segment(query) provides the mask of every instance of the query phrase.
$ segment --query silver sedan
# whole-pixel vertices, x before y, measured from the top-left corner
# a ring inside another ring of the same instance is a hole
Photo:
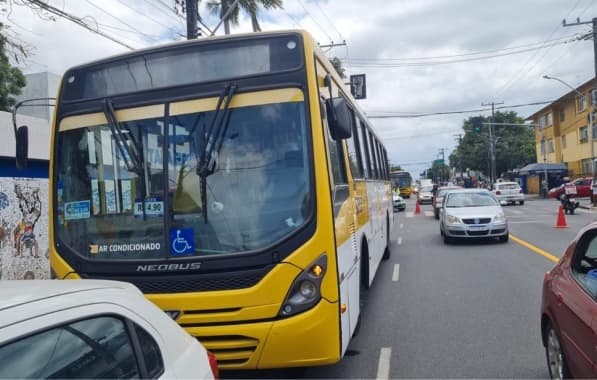
[[[499,202],[492,193],[483,189],[463,189],[461,190],[453,190],[447,193],[440,211],[440,232],[443,237],[446,244],[450,243],[456,239],[461,239],[497,237],[501,242],[507,242],[509,237],[508,224],[501,206]]]

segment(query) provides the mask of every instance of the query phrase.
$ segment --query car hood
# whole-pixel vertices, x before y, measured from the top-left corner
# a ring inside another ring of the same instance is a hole
[[[447,214],[460,218],[476,218],[474,217],[483,218],[491,218],[504,210],[499,206],[483,206],[481,207],[456,207],[452,208],[448,207],[445,209]]]

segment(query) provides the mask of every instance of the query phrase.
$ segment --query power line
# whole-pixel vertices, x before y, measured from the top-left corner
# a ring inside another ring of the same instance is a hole
[[[132,46],[128,45],[121,41],[103,32],[98,29],[94,29],[86,23],[80,18],[63,11],[48,4],[40,0],[24,0],[32,5],[36,5],[42,9],[53,14],[66,19],[92,32],[110,40],[118,44],[131,50],[135,50]]]
[[[439,59],[444,59],[455,58],[485,54],[498,52],[510,50],[515,50],[524,48],[535,47],[538,45],[542,45],[551,42],[555,42],[560,41],[577,36],[574,34],[572,35],[565,36],[555,39],[542,41],[510,47],[486,50],[466,53],[448,55],[438,56],[409,57],[395,58],[381,58],[377,59],[369,58],[353,58],[353,60],[357,61],[421,61]]]
[[[341,40],[345,40],[344,39],[342,35],[328,16],[326,12],[322,9],[317,1],[316,0],[315,4],[319,9],[326,19],[327,21],[338,34]]]
[[[441,61],[417,62],[394,63],[376,62],[367,62],[363,60],[360,62],[354,59],[347,60],[343,61],[348,65],[354,67],[390,68],[406,67],[429,66],[468,62],[484,60],[519,54],[542,49],[571,42],[578,40],[576,39],[556,42],[550,45],[523,49],[515,51],[478,57],[465,58]]]
[[[171,26],[169,26],[154,18],[147,14],[140,12],[137,10],[128,5],[127,3],[122,0],[117,0],[117,1],[137,14],[138,14],[170,30],[171,32],[176,33],[182,36],[182,34],[175,28]]]
[[[94,4],[89,0],[85,0],[88,4],[99,10],[101,12],[109,16],[118,21],[122,24],[128,27],[132,30],[142,35],[147,35],[138,29],[112,14],[101,7],[95,4]]]
[[[333,41],[333,40],[327,32],[325,28],[322,27],[319,23],[311,14],[305,6],[302,0],[298,0],[298,1],[301,6],[305,11],[309,17],[313,20],[318,27],[328,38],[332,43]]]
[[[528,64],[534,59],[538,56],[539,52],[537,51],[533,56],[526,60],[524,64],[518,72],[518,73],[512,76],[496,91],[495,96],[496,97],[501,94],[514,83],[518,82],[521,75],[526,74],[523,78],[527,76],[529,72],[533,69],[540,60],[537,60],[535,64],[531,68],[531,70],[525,70]],[[569,14],[573,12],[582,0],[578,0],[575,4],[568,12],[564,17],[564,19],[568,17]],[[556,31],[560,29],[559,25],[553,29],[547,39],[548,40],[553,36]]]
[[[487,111],[491,111],[491,108],[484,108],[480,109],[463,110],[453,111],[449,111],[426,113],[419,114],[401,115],[371,115],[367,114],[367,118],[371,119],[398,118],[415,118],[432,116],[443,115],[456,114],[475,113]],[[522,107],[529,106],[547,104],[555,102],[553,101],[544,101],[521,104],[511,105],[507,106],[495,107],[495,109],[505,109]],[[396,111],[372,111],[375,112],[379,112],[383,113],[388,112],[398,112]]]

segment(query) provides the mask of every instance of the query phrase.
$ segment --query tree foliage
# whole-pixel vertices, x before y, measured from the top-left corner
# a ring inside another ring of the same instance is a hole
[[[16,103],[14,96],[21,95],[21,89],[25,86],[26,82],[25,76],[23,74],[20,69],[11,66],[10,62],[6,53],[6,38],[3,33],[0,37],[0,110],[5,111],[10,111],[12,106]],[[2,30],[2,26],[0,23],[0,33]]]
[[[345,69],[343,68],[341,60],[337,57],[333,57],[330,61],[339,75],[342,79],[346,78],[345,71]]]
[[[494,126],[496,175],[499,176],[506,171],[516,169],[533,162],[537,162],[535,147],[535,135],[533,127],[522,125],[515,126]],[[477,132],[472,122],[478,117],[469,117],[463,124],[464,135],[456,148],[449,157],[450,165],[455,168],[458,173],[467,169],[479,171],[489,174],[490,170],[489,125],[482,125]],[[503,112],[498,111],[495,114],[494,123],[502,123],[523,124],[524,120],[513,111]],[[487,123],[491,121],[491,117],[481,117],[481,123]]]
[[[230,24],[235,25],[239,25],[239,20],[240,10],[241,10],[247,13],[251,19],[253,31],[255,32],[262,31],[258,20],[259,5],[260,6],[267,10],[272,9],[283,9],[283,0],[240,0],[238,4],[230,13],[224,21],[225,34],[230,34]],[[221,18],[227,13],[229,8],[233,5],[235,0],[211,0],[207,2],[207,7],[212,13],[217,15]]]

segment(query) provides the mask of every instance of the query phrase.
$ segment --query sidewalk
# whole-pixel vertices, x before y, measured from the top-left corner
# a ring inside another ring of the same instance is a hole
[[[579,203],[579,208],[580,208],[593,211],[597,211],[597,207],[596,207],[592,205],[589,197],[584,197],[580,198],[576,198]],[[551,199],[549,198],[544,198],[539,194],[525,194],[525,200],[527,201],[531,201],[545,199]]]

